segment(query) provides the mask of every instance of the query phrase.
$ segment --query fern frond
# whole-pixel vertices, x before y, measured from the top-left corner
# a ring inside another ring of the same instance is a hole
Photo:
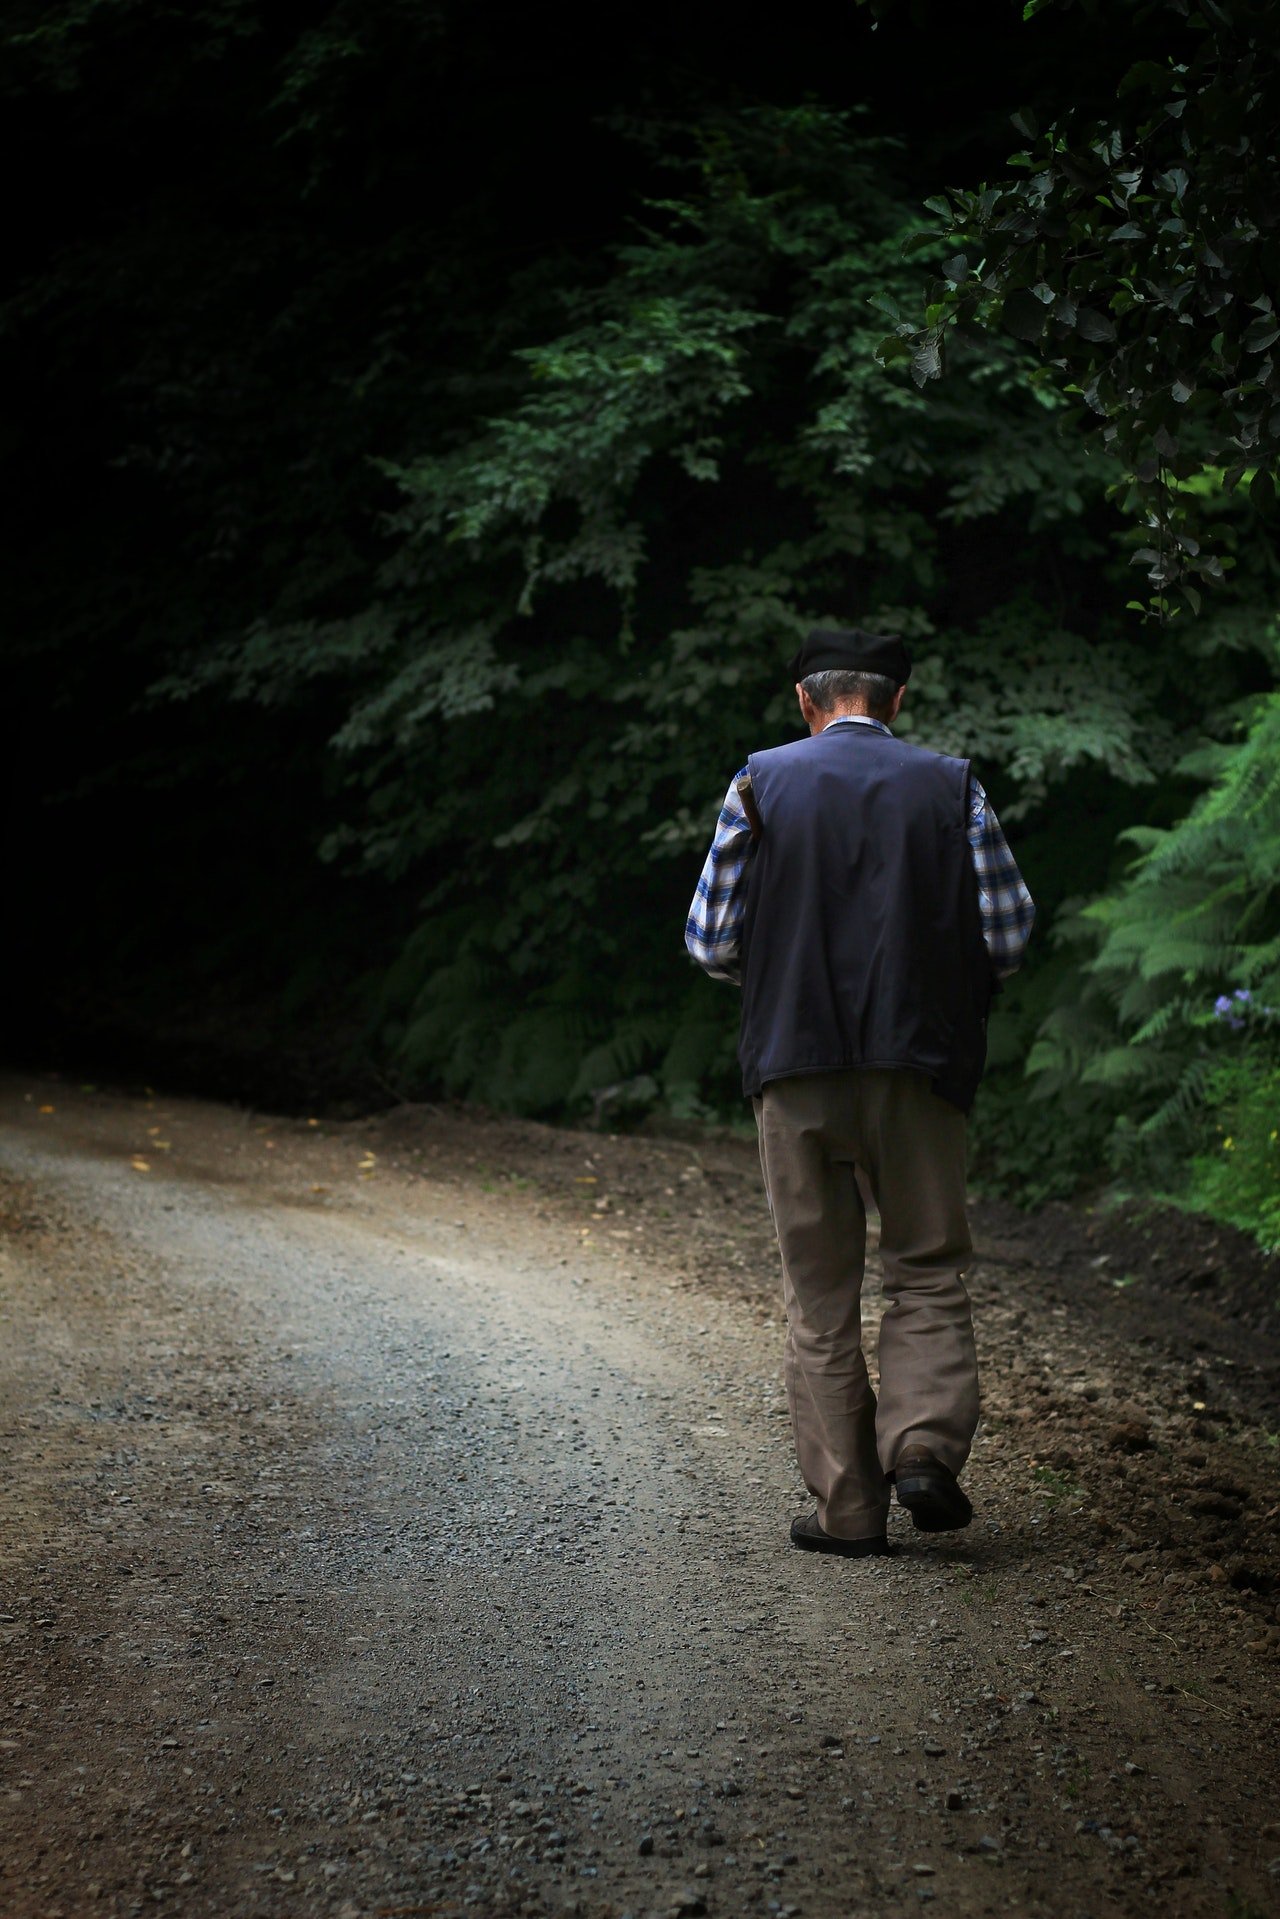
[[[1189,1022],[1201,1009],[1197,1002],[1183,997],[1163,1003],[1138,1029],[1131,1037],[1131,1046],[1142,1046],[1167,1035],[1172,1027]]]
[[[570,1100],[586,1098],[606,1087],[634,1077],[653,1061],[667,1036],[667,1021],[640,1017],[625,1021],[612,1032],[607,1039],[591,1048],[582,1058],[569,1092]]]
[[[1140,1132],[1149,1137],[1154,1137],[1184,1123],[1205,1106],[1208,1080],[1213,1063],[1206,1058],[1199,1058],[1186,1066],[1172,1092],[1141,1125]]]

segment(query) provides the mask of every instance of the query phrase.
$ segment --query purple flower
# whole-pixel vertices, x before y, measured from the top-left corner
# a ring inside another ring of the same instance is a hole
[[[1220,994],[1213,1002],[1213,1014],[1233,1032],[1240,1032],[1247,1029],[1256,1034],[1260,1027],[1268,1026],[1278,1018],[1277,1009],[1269,1005],[1257,1003],[1250,989],[1238,988],[1229,994]]]

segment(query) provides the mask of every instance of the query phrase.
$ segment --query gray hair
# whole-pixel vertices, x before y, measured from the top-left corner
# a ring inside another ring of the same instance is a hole
[[[886,719],[898,688],[888,676],[859,671],[832,669],[809,674],[801,683],[803,689],[818,710],[825,713],[831,711],[839,704],[850,702],[865,708],[872,718]]]

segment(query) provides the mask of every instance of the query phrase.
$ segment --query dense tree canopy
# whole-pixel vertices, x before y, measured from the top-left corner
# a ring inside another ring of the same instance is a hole
[[[750,749],[794,726],[783,661],[810,621],[852,618],[906,635],[917,661],[907,722],[919,739],[974,756],[1042,906],[1034,962],[1006,1000],[979,1124],[988,1176],[1027,1192],[1061,1190],[1120,1161],[1179,1084],[1200,1089],[1174,1158],[1202,1154],[1222,1104],[1255,1096],[1211,1077],[1230,1027],[1176,1016],[1178,1040],[1128,1079],[1114,1063],[1164,1003],[1124,995],[1119,926],[1147,882],[1119,880],[1141,827],[1145,860],[1251,754],[1274,673],[1272,548],[1263,489],[1223,483],[1220,421],[1241,404],[1226,345],[1196,339],[1177,367],[1190,439],[1159,469],[1210,522],[1211,590],[1163,625],[1127,612],[1144,474],[1132,434],[1151,411],[1106,389],[1111,438],[1085,432],[1076,358],[1105,344],[1063,319],[1085,252],[1034,227],[960,272],[931,197],[988,223],[1086,218],[1063,153],[1103,116],[1149,33],[1149,7],[1123,8],[1100,59],[1065,7],[1006,22],[956,127],[953,77],[969,43],[950,9],[827,10],[767,45],[652,8],[618,16],[629,59],[584,41],[575,63],[517,8],[394,0],[294,14],[249,0],[76,0],[10,25],[3,69],[11,135],[48,184],[53,223],[27,209],[2,322],[25,373],[9,451],[18,471],[9,680],[22,919],[50,876],[58,894],[13,983],[42,1060],[100,1061],[287,1097],[449,1092],[551,1115],[732,1114],[735,1004],[684,959],[682,920],[724,785]],[[1197,962],[1196,992],[1262,992],[1273,893]],[[1052,187],[994,189],[1021,106],[1058,142]],[[922,283],[932,282],[948,377],[920,382],[876,347],[915,332]],[[1043,329],[1013,325],[1029,247],[1053,295]],[[1256,815],[1239,809],[1219,851],[1235,884]],[[1260,1013],[1232,1057],[1267,1063],[1272,1029]],[[1131,370],[1163,337],[1114,308],[1114,327],[1137,327]]]
[[[1198,612],[1203,584],[1217,584],[1232,561],[1213,524],[1221,495],[1247,481],[1256,506],[1273,507],[1280,450],[1280,391],[1276,370],[1280,317],[1280,55],[1273,9],[1250,0],[1151,0],[1133,10],[1146,45],[1119,78],[1116,96],[1097,119],[1066,99],[1044,130],[1030,108],[1012,116],[1029,146],[1010,157],[1011,178],[936,195],[927,204],[946,226],[939,236],[949,253],[927,297],[924,325],[903,317],[878,351],[883,364],[906,358],[918,384],[940,377],[949,329],[961,319],[1001,331],[1036,347],[1045,383],[1080,400],[1085,420],[1121,464],[1121,487],[1152,537],[1132,555],[1146,570],[1156,612],[1167,616],[1182,601]],[[1064,0],[1030,0],[1029,18],[1054,7],[1080,15],[1084,33],[1106,30],[1098,9]]]

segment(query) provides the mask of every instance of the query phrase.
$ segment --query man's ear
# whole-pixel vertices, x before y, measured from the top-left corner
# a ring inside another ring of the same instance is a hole
[[[890,724],[896,719],[903,703],[906,688],[904,684],[897,689],[889,717]]]

